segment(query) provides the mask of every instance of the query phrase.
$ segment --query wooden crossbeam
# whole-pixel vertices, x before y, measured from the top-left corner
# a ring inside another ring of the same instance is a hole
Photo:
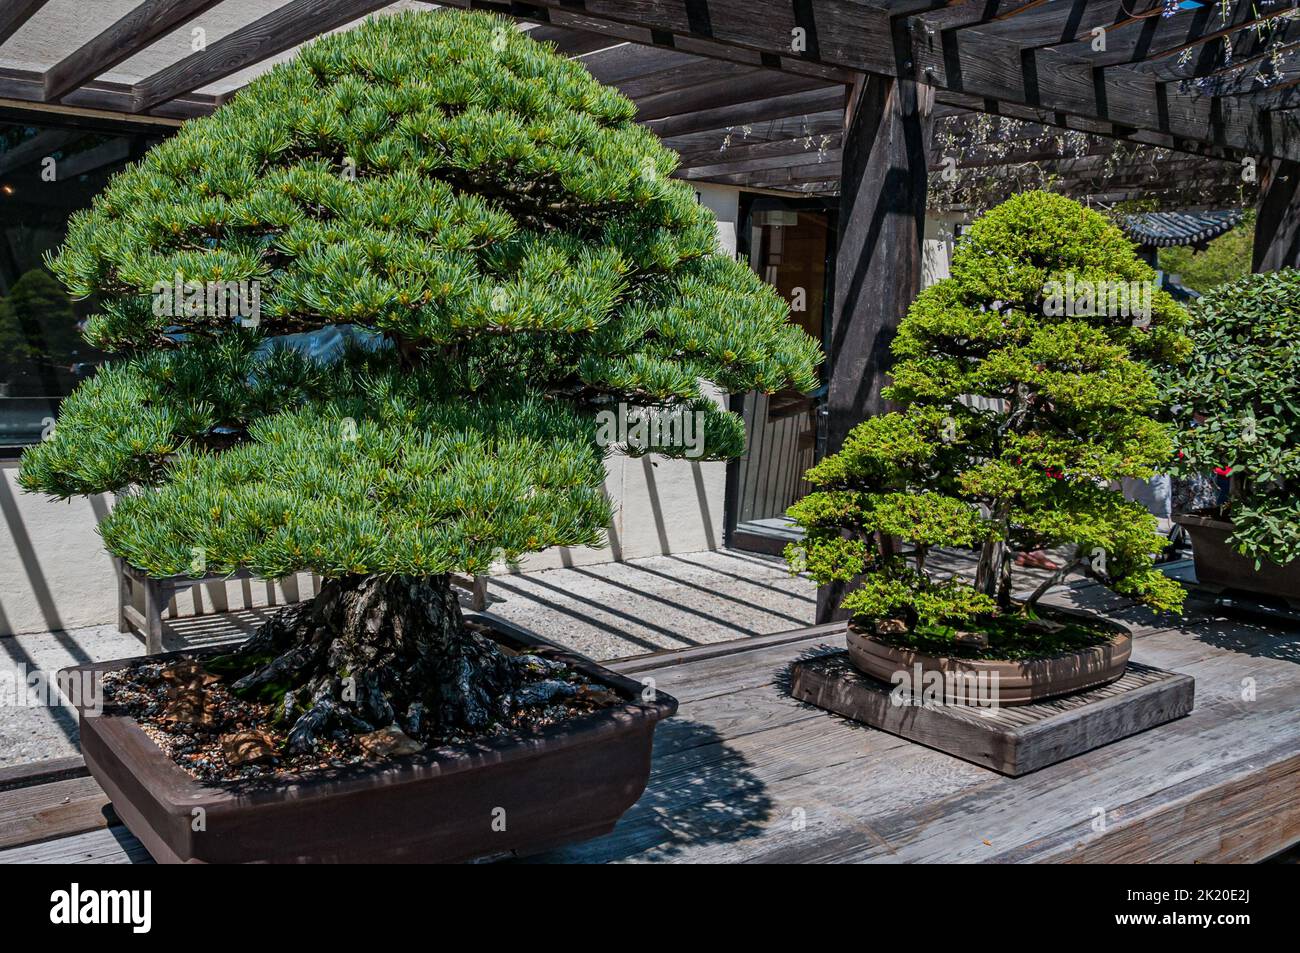
[[[0,67],[0,97],[48,107],[49,114],[77,114],[77,108],[99,111],[103,113],[126,114],[123,118],[133,122],[138,120],[145,121],[147,117],[131,115],[136,112],[133,87],[122,84],[95,81],[89,82],[64,96],[59,104],[46,101],[44,74],[33,71]],[[158,105],[152,113],[159,118],[191,118],[211,113],[219,104],[218,98],[196,93],[190,93]]]
[[[936,108],[947,107],[965,111],[982,112],[1110,138],[1114,138],[1199,154],[1219,156],[1231,150],[1209,145],[1194,139],[1184,139],[1170,135],[1120,126],[1104,121],[1082,118],[1069,114],[1012,102],[945,91],[936,91]]]
[[[1262,6],[1258,0],[1231,0],[1227,21],[1222,20],[1219,4],[1207,2],[1192,10],[1179,9],[1171,16],[1150,16],[1130,19],[1106,29],[1103,49],[1096,49],[1092,37],[1083,33],[1075,42],[1064,42],[1056,48],[1062,52],[1087,57],[1097,66],[1107,66],[1151,62],[1170,55],[1176,57],[1188,48],[1195,51],[1192,60],[1198,59],[1201,47],[1207,42],[1276,16],[1283,11]]]
[[[746,78],[780,77],[788,75],[721,60],[693,57],[692,63],[627,79],[616,84],[623,94],[634,100],[642,100],[659,94],[694,88],[721,80],[737,81]],[[806,83],[822,85],[819,80],[804,79]]]
[[[843,109],[846,94],[843,87],[828,87],[809,91],[759,100],[728,107],[702,109],[692,112],[646,122],[647,127],[663,138],[685,135],[689,133],[721,129],[809,115],[832,109]]]
[[[838,150],[842,142],[842,132],[825,136],[824,144],[821,137],[801,137],[762,142],[732,144],[721,150],[715,143],[709,150],[690,153],[678,152],[682,157],[681,169],[687,169],[776,157],[797,157],[823,150]]]
[[[647,96],[637,100],[637,119],[646,122],[706,110],[725,109],[756,101],[792,94],[830,90],[833,94],[843,96],[843,86],[828,87],[822,80],[805,77],[786,75],[776,72],[755,71],[742,77],[728,77],[676,91]]]
[[[217,4],[221,0],[146,0],[110,26],[50,68],[44,76],[44,98],[48,101],[58,100],[71,91],[119,64],[173,30]]]
[[[699,63],[701,58],[669,49],[626,42],[621,43],[578,57],[578,61],[599,81],[606,84],[614,84],[678,67],[690,66]],[[748,64],[734,64],[745,68]]]
[[[209,45],[205,50],[194,53],[137,83],[133,89],[133,111],[140,112],[214,82],[387,5],[391,0],[294,0]]]
[[[851,83],[853,70],[891,71],[892,65],[888,3],[895,0],[815,0],[758,4],[748,0],[611,0],[534,0],[525,4],[500,0],[421,0],[428,3],[496,12],[525,21],[598,33],[640,44],[664,47],[696,55],[722,59],[845,83]],[[812,49],[798,52],[792,49],[792,32],[804,20],[811,26]],[[918,3],[904,1],[897,6],[899,13],[942,6],[948,0],[924,0]]]
[[[807,139],[812,138],[814,146],[825,134],[838,143],[844,120],[842,108],[788,119],[769,121],[756,126],[751,125],[748,133],[734,129],[729,133],[725,127],[661,139],[664,145],[679,153],[685,163],[715,161],[727,136],[732,135],[726,150],[742,150],[749,146],[794,144],[802,146]]]
[[[606,48],[621,41],[612,39],[606,35],[552,26],[536,26],[526,32],[528,36],[536,41],[553,43],[558,51],[570,56],[579,56]]]
[[[47,0],[7,0],[0,8],[0,44],[2,44],[19,29],[49,1]]]
[[[1130,23],[1141,22],[1144,15],[1161,8],[1161,0],[1057,0],[1051,3],[1019,8],[1013,14],[997,20],[989,19],[979,25],[981,33],[1012,40],[1024,50],[1067,43],[1083,37],[1091,38],[1091,31],[1098,27],[1108,30]]]
[[[1117,124],[1264,154],[1300,157],[1300,125],[1292,118],[1266,116],[1232,101],[1180,93],[1150,76],[1124,66],[1095,71],[1090,62],[1045,48],[1023,54],[1014,42],[971,28],[943,34],[926,30],[923,18],[914,21],[913,42],[918,67],[929,81],[942,88],[1103,120]]]
[[[711,165],[699,165],[687,167],[677,170],[680,177],[690,179],[706,179],[717,175],[774,170],[788,170],[797,175],[815,174],[827,179],[826,171],[834,169],[837,175],[842,154],[840,149],[815,149],[797,150],[769,156],[758,156],[746,159],[731,159]],[[811,172],[807,167],[816,167]],[[800,170],[797,174],[792,170]]]

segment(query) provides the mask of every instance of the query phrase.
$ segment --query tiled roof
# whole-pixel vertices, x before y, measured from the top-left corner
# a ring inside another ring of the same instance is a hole
[[[1157,212],[1132,215],[1126,217],[1123,228],[1131,239],[1141,245],[1163,247],[1201,245],[1225,233],[1240,223],[1243,213],[1239,210],[1226,210],[1191,213],[1171,212]]]

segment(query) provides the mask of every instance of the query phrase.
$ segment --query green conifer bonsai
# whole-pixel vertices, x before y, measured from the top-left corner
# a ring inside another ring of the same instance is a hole
[[[1148,511],[1107,487],[1122,477],[1146,477],[1172,457],[1171,436],[1157,418],[1160,403],[1153,366],[1186,356],[1185,313],[1163,292],[1150,286],[1154,273],[1135,257],[1131,243],[1100,215],[1056,194],[1030,192],[1013,197],[977,220],[956,247],[949,277],[924,290],[913,303],[893,342],[892,386],[884,392],[900,409],[865,421],[851,432],[842,449],[813,466],[806,478],[818,488],[789,510],[807,536],[786,555],[821,584],[855,583],[840,605],[858,622],[901,635],[950,640],[962,629],[1034,637],[1033,605],[1068,570],[1078,567],[1118,592],[1157,608],[1176,608],[1183,595],[1179,586],[1153,568],[1153,555],[1166,545]],[[1072,548],[1066,565],[1023,603],[1012,599],[1011,569],[1015,553],[1065,545]],[[926,566],[933,547],[979,547],[978,569],[973,582]]]
[[[124,356],[66,398],[52,439],[23,455],[22,486],[56,496],[124,491],[100,530],[110,551],[153,576],[249,570],[266,578],[312,570],[328,580],[316,599],[278,613],[227,663],[238,691],[283,704],[291,750],[309,750],[325,732],[427,722],[444,731],[487,727],[500,715],[519,674],[505,653],[463,625],[448,574],[486,572],[493,561],[559,545],[599,545],[608,519],[599,413],[702,414],[705,457],[724,458],[744,450],[743,425],[701,393],[701,380],[731,391],[815,387],[816,344],[787,320],[787,305],[742,264],[716,253],[716,223],[686,184],[668,179],[677,158],[634,120],[635,106],[582,68],[489,14],[432,12],[375,18],[353,31],[323,37],[256,80],[212,116],[191,122],[113,180],[89,211],[75,216],[52,268],[73,294],[104,301],[85,332],[95,346]],[[354,342],[335,358],[314,360],[282,338],[333,327],[347,328]],[[240,289],[233,315],[220,289]]]

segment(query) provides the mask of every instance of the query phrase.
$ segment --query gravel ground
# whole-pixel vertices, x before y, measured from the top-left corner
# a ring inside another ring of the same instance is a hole
[[[489,612],[596,659],[610,659],[782,631],[812,624],[817,593],[810,580],[790,576],[782,559],[724,550],[493,577],[489,584]]]

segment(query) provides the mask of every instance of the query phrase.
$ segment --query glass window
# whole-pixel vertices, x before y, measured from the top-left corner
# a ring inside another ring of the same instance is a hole
[[[82,341],[79,324],[95,309],[95,300],[73,301],[44,266],[43,257],[61,245],[70,214],[89,205],[113,173],[142,154],[158,140],[138,135],[120,135],[85,129],[0,122],[0,453],[39,440],[54,417],[60,399],[106,357]]]

